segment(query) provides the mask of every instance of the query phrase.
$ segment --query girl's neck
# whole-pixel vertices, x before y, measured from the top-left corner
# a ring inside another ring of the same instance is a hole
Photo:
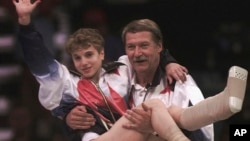
[[[98,84],[100,76],[101,70],[102,69],[98,70],[94,76],[90,79],[93,83]]]

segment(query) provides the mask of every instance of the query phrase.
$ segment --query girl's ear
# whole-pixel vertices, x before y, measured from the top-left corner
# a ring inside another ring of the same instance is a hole
[[[102,59],[103,61],[105,57],[105,55],[104,50],[102,50],[100,51],[100,55]]]

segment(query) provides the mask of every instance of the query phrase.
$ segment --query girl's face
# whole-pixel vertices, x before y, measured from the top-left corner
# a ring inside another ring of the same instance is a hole
[[[77,70],[77,71],[81,73],[83,78],[88,79],[90,79],[96,82],[98,81],[99,77],[99,73],[101,69],[102,65],[102,61],[104,60],[104,52],[103,50],[99,53],[93,46],[92,44],[90,47],[86,48],[82,48],[73,52],[72,55],[72,59],[74,63],[75,67]]]

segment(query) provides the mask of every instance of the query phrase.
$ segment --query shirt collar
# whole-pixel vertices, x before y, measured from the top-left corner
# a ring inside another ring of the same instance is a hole
[[[160,82],[164,75],[165,75],[160,67],[158,67],[154,75],[153,80],[152,82],[147,84],[146,87],[147,88],[151,87],[155,87],[160,84]],[[133,77],[132,75],[132,80],[131,84],[134,88],[136,84],[136,79],[135,75],[137,74],[134,73]]]

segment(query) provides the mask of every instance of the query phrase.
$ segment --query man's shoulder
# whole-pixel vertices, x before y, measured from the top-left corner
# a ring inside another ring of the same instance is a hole
[[[101,66],[105,69],[106,72],[110,72],[117,69],[119,66],[126,65],[124,63],[116,61],[114,61],[112,62],[105,63]]]

